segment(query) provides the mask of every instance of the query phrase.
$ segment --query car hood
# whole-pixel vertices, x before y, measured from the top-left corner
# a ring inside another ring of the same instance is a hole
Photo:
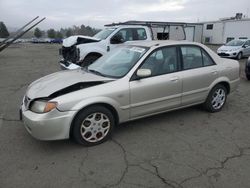
[[[223,51],[236,50],[240,49],[242,47],[240,46],[227,46],[223,45],[223,46],[218,49],[218,50]]]
[[[71,92],[88,87],[114,80],[114,79],[109,78],[96,75],[91,73],[85,72],[85,71],[81,69],[76,69],[78,70],[70,70],[57,72],[46,76],[39,79],[30,84],[27,90],[26,95],[27,97],[31,99],[49,97],[58,92],[66,89],[66,91],[64,91],[64,94]]]
[[[82,44],[86,43],[99,42],[100,40],[100,39],[92,37],[80,35],[74,35],[76,36],[71,36],[63,40],[63,44],[61,44],[65,47],[70,47],[76,44]]]

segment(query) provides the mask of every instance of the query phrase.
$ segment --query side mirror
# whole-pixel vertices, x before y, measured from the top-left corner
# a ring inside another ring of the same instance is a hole
[[[110,43],[113,44],[119,44],[124,42],[124,40],[122,36],[123,35],[115,35],[110,39]]]
[[[152,74],[150,69],[141,69],[137,70],[137,71],[136,75],[140,78],[143,78],[151,76],[151,74]]]
[[[246,48],[250,46],[248,45],[246,45],[246,44],[241,47]]]

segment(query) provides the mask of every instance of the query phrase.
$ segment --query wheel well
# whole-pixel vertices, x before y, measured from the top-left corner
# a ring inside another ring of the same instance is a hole
[[[227,90],[227,94],[231,93],[230,92],[230,87],[229,83],[224,81],[224,82],[217,83],[223,85],[226,89]]]
[[[102,106],[106,108],[111,111],[114,116],[115,121],[115,125],[117,125],[119,122],[119,117],[117,112],[113,106],[109,104],[103,103],[95,103],[97,104],[92,104],[85,107],[78,111],[74,117],[71,123],[70,127],[70,131],[69,135],[71,139],[72,137],[73,124],[75,120],[75,119],[79,113],[86,109],[87,108],[89,108],[93,106]]]

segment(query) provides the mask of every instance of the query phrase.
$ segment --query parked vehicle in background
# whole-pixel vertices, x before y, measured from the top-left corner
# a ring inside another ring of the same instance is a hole
[[[62,44],[63,40],[64,39],[54,38],[56,39],[52,39],[51,38],[50,43],[61,44]]]
[[[49,38],[32,38],[32,43],[50,43],[51,41],[51,39]]]
[[[59,62],[62,69],[73,69],[80,66],[87,66],[108,52],[121,44],[125,43],[128,44],[133,41],[142,41],[163,40],[185,40],[186,36],[185,37],[184,23],[155,22],[151,22],[129,21],[129,22],[113,24],[106,25],[105,29],[104,29],[92,37],[79,35],[69,37],[63,40],[62,49],[60,49],[60,53],[63,57]]]
[[[250,80],[250,56],[246,62],[245,72],[246,74],[247,79]]]
[[[52,140],[65,139],[72,137],[79,143],[85,145],[95,145],[103,142],[109,138],[115,125],[125,122],[164,112],[199,104],[202,104],[210,112],[217,112],[222,109],[226,101],[228,94],[235,90],[239,82],[239,65],[238,61],[221,58],[209,48],[201,44],[182,41],[149,41],[147,42],[138,42],[120,46],[105,55],[87,67],[75,70],[58,72],[44,77],[32,83],[28,88],[25,94],[21,108],[21,113],[25,127],[30,134],[34,137],[41,140]]]
[[[217,50],[217,54],[222,57],[237,58],[239,61],[242,57],[246,56],[250,56],[250,40],[244,39],[235,39],[237,40],[233,40],[222,46]]]

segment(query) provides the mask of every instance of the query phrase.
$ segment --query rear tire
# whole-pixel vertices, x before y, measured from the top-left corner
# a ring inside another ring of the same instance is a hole
[[[203,105],[206,110],[212,113],[217,112],[219,112],[223,107],[226,102],[227,98],[227,90],[224,85],[219,84],[215,86],[214,87],[210,92],[206,100],[206,101]]]
[[[102,106],[92,106],[90,107],[85,109],[78,113],[72,125],[73,127],[72,131],[72,135],[75,141],[80,144],[86,146],[92,146],[100,144],[108,140],[112,133],[115,123],[114,117],[110,110]]]
[[[89,55],[85,57],[83,61],[81,61],[80,66],[82,67],[86,67],[93,63],[94,62],[99,58],[102,56],[100,55]]]

